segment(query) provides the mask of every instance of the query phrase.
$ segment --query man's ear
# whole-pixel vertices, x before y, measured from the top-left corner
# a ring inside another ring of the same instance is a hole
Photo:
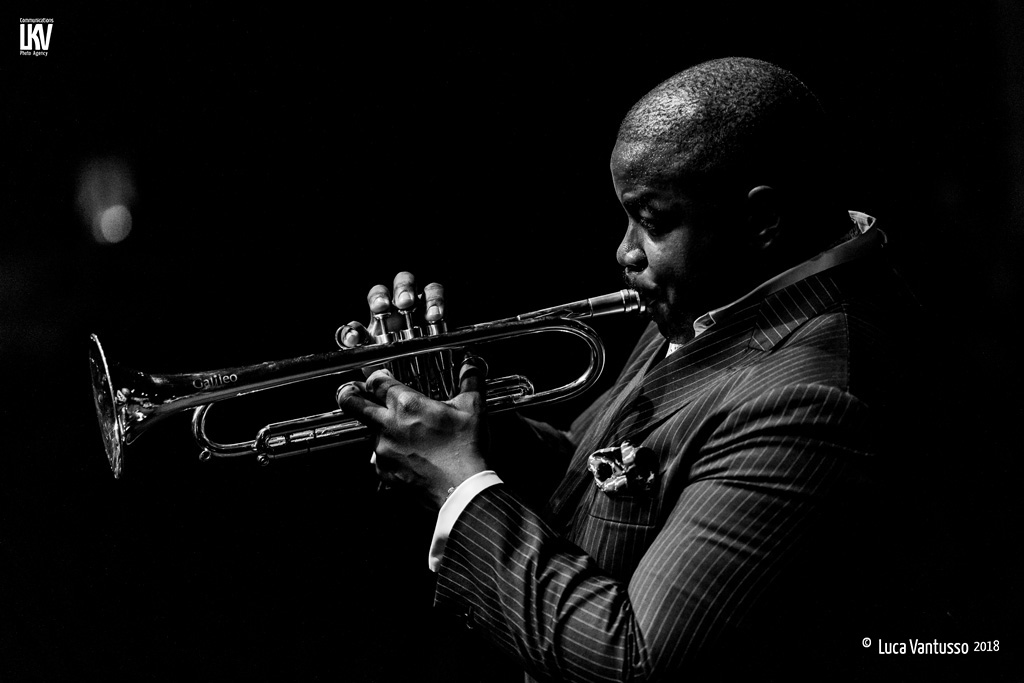
[[[751,237],[751,244],[756,251],[763,251],[772,246],[780,238],[781,216],[781,209],[779,192],[767,185],[759,185],[749,191],[747,197],[748,233]]]

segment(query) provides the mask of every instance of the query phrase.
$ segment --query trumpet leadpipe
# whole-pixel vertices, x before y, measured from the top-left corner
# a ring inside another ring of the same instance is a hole
[[[520,314],[497,322],[520,321],[552,317],[574,319],[582,319],[622,313],[642,313],[646,310],[637,291],[630,289],[624,289],[619,291],[596,297],[583,299],[577,301]],[[487,325],[492,323],[482,323]]]

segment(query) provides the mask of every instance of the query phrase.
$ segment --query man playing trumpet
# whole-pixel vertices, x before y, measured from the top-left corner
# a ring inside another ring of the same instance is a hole
[[[837,204],[827,126],[818,101],[802,82],[781,68],[752,59],[730,58],[699,64],[663,82],[633,106],[621,124],[610,162],[613,185],[628,221],[616,254],[628,286],[638,291],[652,319],[616,383],[575,421],[567,434],[524,418],[488,425],[483,400],[486,388],[481,365],[463,365],[460,394],[447,403],[430,400],[381,370],[340,390],[339,406],[377,431],[376,468],[385,484],[408,490],[440,511],[428,559],[437,576],[435,603],[521,661],[528,674],[540,680],[615,681],[714,676],[791,674],[794,661],[813,666],[862,648],[838,628],[857,624],[848,610],[861,606],[856,573],[875,553],[864,537],[867,514],[876,506],[892,392],[901,367],[897,350],[913,307],[886,259],[885,240],[870,218]],[[514,441],[518,457],[562,451],[566,474],[539,507],[502,476],[502,447]],[[413,276],[402,272],[392,284],[369,291],[371,313],[410,309],[417,299]],[[433,283],[425,288],[425,317],[430,321],[444,315],[444,290]],[[366,327],[350,322],[342,336],[350,347],[366,340]]]

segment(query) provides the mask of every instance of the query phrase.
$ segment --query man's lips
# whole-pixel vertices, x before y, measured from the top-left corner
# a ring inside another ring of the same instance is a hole
[[[654,287],[646,286],[633,277],[628,274],[624,274],[623,279],[626,286],[631,289],[637,291],[642,302],[647,306],[656,299],[656,291]]]
[[[622,277],[624,283],[626,287],[640,291],[645,288],[640,284],[637,276],[631,275],[629,271],[624,271]]]

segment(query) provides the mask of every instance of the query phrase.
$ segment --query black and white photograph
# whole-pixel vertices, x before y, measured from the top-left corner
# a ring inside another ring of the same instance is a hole
[[[1021,682],[1024,369],[1018,349],[1024,285],[1024,4],[1009,0],[954,4],[925,2],[315,5],[209,7],[200,3],[7,3],[0,22],[0,683],[67,681],[453,683],[684,681]]]

